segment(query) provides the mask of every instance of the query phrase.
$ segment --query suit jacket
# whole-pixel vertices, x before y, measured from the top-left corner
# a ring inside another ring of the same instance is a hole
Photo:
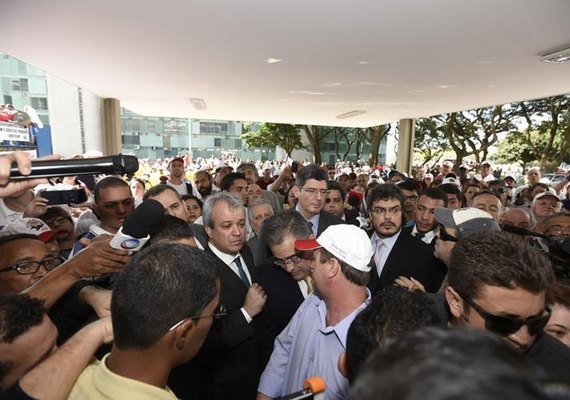
[[[368,286],[374,296],[378,290],[393,284],[395,279],[399,276],[412,277],[418,280],[424,285],[427,292],[437,292],[439,289],[447,272],[447,266],[433,255],[433,247],[410,235],[410,232],[406,232],[402,231],[399,236],[386,261],[380,277],[378,275],[374,260],[371,261],[372,267],[369,286]]]
[[[332,225],[340,224],[344,224],[345,222],[340,218],[330,213],[323,211],[321,211],[319,216],[319,220],[317,236],[320,236],[324,230],[328,227]]]
[[[202,348],[196,357],[183,367],[179,367],[171,376],[169,385],[179,398],[186,399],[207,399],[220,400],[224,399],[249,400],[255,398],[259,379],[262,369],[260,362],[260,341],[256,332],[256,318],[249,325],[241,311],[248,288],[244,284],[236,273],[213,253],[208,245],[204,250],[211,254],[217,261],[215,267],[219,269],[221,286],[220,291],[220,302],[228,309],[228,316],[220,320],[215,320]],[[253,282],[257,281],[251,252],[245,244],[240,253],[245,262]]]
[[[273,343],[278,334],[285,328],[300,305],[304,301],[304,297],[296,280],[288,273],[280,267],[274,264],[273,256],[256,269],[258,283],[262,286],[266,293],[268,298],[263,310],[256,319],[257,326],[261,332],[262,342],[262,364],[265,365],[269,359],[273,350]]]

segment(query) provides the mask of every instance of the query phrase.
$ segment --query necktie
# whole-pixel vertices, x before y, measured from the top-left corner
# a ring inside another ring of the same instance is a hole
[[[381,267],[382,253],[383,249],[381,248],[385,245],[381,239],[378,239],[375,250],[374,255],[374,262],[378,272],[382,266]]]
[[[415,235],[415,237],[421,240],[425,237],[425,234],[421,232],[416,232]]]
[[[307,221],[307,224],[311,232],[312,235],[313,233],[313,223],[311,221]]]
[[[307,276],[304,280],[307,285],[307,291],[308,295],[312,293],[314,285],[313,284],[313,280],[311,276]]]
[[[237,266],[239,274],[239,276],[242,281],[247,287],[248,287],[252,286],[247,276],[243,267],[239,256],[234,259],[233,263]]]

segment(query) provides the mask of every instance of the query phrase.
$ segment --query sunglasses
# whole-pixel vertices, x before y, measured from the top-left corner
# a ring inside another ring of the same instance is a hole
[[[457,242],[458,240],[457,238],[451,235],[447,232],[446,231],[444,227],[440,225],[439,234],[439,239],[443,241],[452,242]]]
[[[549,319],[551,314],[551,311],[547,306],[542,314],[542,315],[528,318],[524,320],[512,317],[495,315],[488,312],[478,305],[469,297],[456,290],[456,292],[485,320],[485,329],[501,336],[508,336],[520,330],[523,326],[527,326],[528,333],[532,336],[536,336],[543,330]]]

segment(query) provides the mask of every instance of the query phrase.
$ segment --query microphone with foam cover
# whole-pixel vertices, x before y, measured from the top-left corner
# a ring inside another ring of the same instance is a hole
[[[112,239],[109,245],[116,249],[128,250],[133,252],[141,249],[146,243],[150,239],[150,235],[161,221],[165,213],[165,210],[161,203],[155,200],[147,199],[140,204],[125,220],[122,226]]]
[[[16,163],[12,163],[10,174],[10,180],[19,180],[67,176],[86,175],[96,175],[100,174],[111,175],[122,175],[134,173],[139,170],[139,162],[137,157],[128,155],[119,154],[113,156],[97,158],[58,160],[33,160],[31,164],[31,173],[28,175],[22,175],[19,171]]]

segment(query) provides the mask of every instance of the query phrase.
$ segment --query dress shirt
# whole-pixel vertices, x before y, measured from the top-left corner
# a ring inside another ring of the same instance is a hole
[[[434,239],[435,239],[436,235],[436,233],[439,228],[437,228],[423,234],[425,235],[419,240],[421,240],[427,244],[431,244]],[[411,235],[415,237],[417,232],[417,228],[415,224],[412,230]]]
[[[302,390],[304,381],[310,376],[321,376],[326,383],[325,398],[329,400],[348,399],[348,381],[339,372],[337,366],[340,354],[345,351],[348,330],[353,320],[370,302],[370,292],[368,291],[367,299],[350,314],[334,326],[327,326],[326,321],[327,309],[325,301],[313,292],[301,305],[287,326],[275,340],[273,353],[261,377],[258,391],[272,398],[277,398]]]
[[[311,227],[312,233],[316,238],[317,236],[319,225],[319,221],[320,213],[315,215],[310,219],[306,221],[312,223]],[[298,203],[294,209],[302,215],[304,214],[301,212],[301,208],[299,204]]]
[[[239,256],[245,273],[249,281],[252,282],[252,280],[248,267],[243,258],[239,253],[233,255],[223,252],[218,249],[210,242],[208,242],[208,245],[214,254],[235,273],[237,277],[241,279],[238,268],[233,261]],[[242,306],[241,311],[248,323],[252,323],[252,318]]]
[[[118,375],[108,369],[106,365],[106,361],[109,355],[108,353],[100,362],[96,361],[88,366],[80,375],[74,385],[68,398],[72,400],[119,400],[126,399],[149,400],[177,400],[176,396],[168,387],[162,388]]]
[[[399,232],[394,235],[390,237],[379,237],[376,232],[372,235],[371,240],[372,248],[376,249],[377,243],[380,239],[384,244],[381,251],[381,256],[379,265],[376,265],[376,268],[379,278],[383,269],[390,253],[401,233],[401,229]]]

